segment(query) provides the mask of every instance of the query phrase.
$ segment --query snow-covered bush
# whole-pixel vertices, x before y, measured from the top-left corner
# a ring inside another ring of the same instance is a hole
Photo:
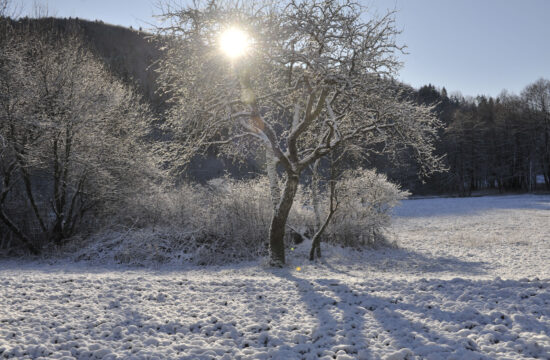
[[[75,235],[81,235],[98,227],[102,220],[121,210],[120,205],[128,198],[148,188],[158,175],[156,165],[159,161],[151,152],[150,138],[154,116],[148,105],[142,102],[141,95],[115,76],[88,48],[84,39],[68,30],[65,35],[44,26],[43,32],[30,32],[9,27],[0,18],[0,237],[0,241],[6,238],[3,234],[9,233],[10,244],[17,250],[39,255],[45,246],[59,246]]]
[[[152,191],[137,197],[127,204],[127,210],[118,219],[114,218],[111,226],[87,240],[84,250],[77,252],[76,258],[104,262],[108,260],[135,265],[143,265],[153,263],[183,263],[206,264],[223,263],[253,259],[267,253],[267,243],[269,224],[272,209],[268,185],[265,178],[238,181],[227,178],[218,178],[205,185],[195,184],[184,184],[177,189]]]
[[[268,233],[272,210],[268,179],[261,177],[253,180],[237,180],[226,178],[213,179],[206,184],[185,184],[169,191],[159,189],[135,198],[127,204],[127,210],[118,218],[113,218],[112,225],[88,239],[82,248],[82,242],[76,242],[68,252],[75,252],[76,259],[104,262],[113,262],[137,265],[164,263],[218,264],[253,259],[267,254]],[[385,241],[381,230],[389,225],[392,208],[408,194],[386,180],[385,176],[370,170],[359,170],[345,173],[338,185],[338,198],[340,205],[325,233],[323,241],[346,247],[357,247],[378,245]],[[310,193],[300,185],[290,216],[292,227],[301,233],[310,236],[315,222]],[[296,235],[294,231],[287,229],[285,243],[289,245],[294,243]]]
[[[73,241],[64,248],[65,252],[71,254],[74,259],[78,261],[82,260],[100,264],[111,263],[117,263],[140,266],[167,263],[181,263],[191,259],[192,253],[191,242],[193,238],[191,234],[185,231],[178,231],[174,228],[131,228],[127,229],[106,229],[93,235],[87,239],[80,242]]]
[[[236,260],[240,258],[253,258],[266,253],[269,224],[272,210],[267,178],[262,177],[257,179],[242,181],[238,181],[227,178],[221,178],[210,181],[204,191],[205,198],[203,204],[208,203],[202,210],[202,217],[194,217],[194,228],[200,229],[201,247],[201,257],[207,258],[211,256],[222,255],[225,260]]]
[[[337,187],[339,206],[326,230],[325,241],[347,247],[376,246],[386,244],[386,240],[382,231],[390,225],[392,209],[402,200],[411,194],[401,190],[398,185],[389,182],[384,174],[380,174],[373,170],[360,169],[345,172]]]

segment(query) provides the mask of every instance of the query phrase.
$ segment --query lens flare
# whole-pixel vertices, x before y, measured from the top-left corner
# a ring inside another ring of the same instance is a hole
[[[222,51],[228,56],[233,59],[237,58],[245,54],[249,48],[250,44],[250,39],[248,35],[243,31],[237,28],[229,28],[222,33],[220,37],[220,46]]]

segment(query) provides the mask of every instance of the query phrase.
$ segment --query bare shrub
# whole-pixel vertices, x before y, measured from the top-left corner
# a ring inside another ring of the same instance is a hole
[[[254,259],[267,254],[267,243],[269,223],[272,211],[267,179],[263,177],[258,179],[238,181],[227,178],[214,179],[205,185],[195,184],[185,184],[176,189],[166,190],[157,189],[133,198],[127,202],[127,210],[111,220],[104,230],[88,239],[83,251],[77,251],[76,259],[104,262],[109,261],[134,265],[142,265],[154,263],[191,263],[201,265],[226,263]]]
[[[334,216],[326,231],[325,241],[347,247],[359,248],[366,246],[379,246],[388,244],[383,232],[390,224],[391,220],[392,209],[402,200],[411,194],[401,190],[398,185],[389,182],[384,174],[380,174],[373,170],[360,169],[347,171],[339,183],[338,195],[340,200],[340,207]]]
[[[185,184],[176,189],[164,190],[160,188],[135,197],[127,203],[127,209],[120,217],[112,219],[112,225],[88,239],[84,245],[80,242],[74,242],[72,250],[68,250],[76,259],[100,262],[113,262],[134,265],[147,265],[163,263],[180,264],[188,263],[198,265],[221,264],[255,259],[268,254],[268,239],[270,219],[273,209],[270,201],[269,182],[265,176],[251,180],[237,180],[226,178],[213,179],[205,185],[195,184]],[[391,210],[399,201],[409,195],[397,186],[387,181],[386,177],[371,170],[347,171],[338,184],[338,194],[341,205],[324,233],[323,241],[344,247],[363,248],[367,246],[378,246],[386,244],[382,229],[390,225]],[[290,215],[292,227],[301,233],[308,234],[314,226],[315,218],[311,202],[311,194],[306,186],[300,186]],[[287,232],[285,243],[287,247],[294,245],[293,232]]]

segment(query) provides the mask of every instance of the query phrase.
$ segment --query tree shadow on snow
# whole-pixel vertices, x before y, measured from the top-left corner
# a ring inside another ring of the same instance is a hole
[[[540,305],[540,298],[548,297],[550,281],[544,281],[531,284],[527,281],[506,280],[486,280],[480,281],[464,279],[404,281],[378,280],[348,284],[336,279],[325,279],[311,280],[300,278],[288,272],[273,272],[276,276],[294,282],[309,313],[317,319],[317,326],[307,340],[309,347],[301,347],[319,356],[326,350],[337,351],[342,350],[350,357],[360,359],[371,359],[375,356],[369,343],[377,347],[376,356],[381,352],[388,354],[405,349],[402,358],[406,359],[406,351],[410,355],[470,358],[488,358],[481,349],[488,343],[479,344],[475,341],[488,341],[490,346],[506,340],[515,339],[506,349],[510,353],[536,357],[542,355],[543,348],[538,349],[530,345],[529,332],[533,335],[550,333],[550,323],[539,321],[540,311],[545,312],[543,308],[533,312],[533,306]],[[496,325],[501,327],[494,331]],[[467,335],[477,333],[474,337]]]
[[[329,257],[323,258],[320,264],[332,271],[350,276],[364,278],[364,273],[384,273],[399,274],[404,276],[413,275],[419,276],[446,273],[457,275],[486,275],[491,266],[490,263],[482,261],[470,261],[461,259],[450,255],[442,256],[431,256],[423,253],[401,248],[385,248],[387,249],[368,250],[357,254],[357,258],[336,259]],[[352,267],[356,271],[350,271],[350,263]]]
[[[317,325],[315,329],[304,341],[292,346],[292,350],[301,354],[305,357],[309,354],[319,357],[323,356],[323,351],[327,350],[335,352],[343,351],[351,357],[359,359],[371,359],[372,355],[368,347],[365,336],[362,335],[367,329],[362,317],[365,310],[357,306],[357,302],[349,302],[333,294],[319,291],[317,281],[313,282],[307,279],[303,279],[295,276],[287,270],[282,271],[273,271],[273,275],[295,283],[298,292],[309,313],[317,319]],[[327,284],[328,289],[332,286],[346,287],[338,282]],[[341,313],[334,313],[331,309],[338,309]],[[348,288],[343,290],[352,293]],[[358,295],[352,294],[353,298]]]

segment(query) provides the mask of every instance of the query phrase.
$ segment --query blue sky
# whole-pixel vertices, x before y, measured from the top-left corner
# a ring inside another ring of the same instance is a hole
[[[528,84],[540,77],[550,78],[550,0],[361,0],[365,5],[371,6],[374,12],[383,13],[388,9],[398,9],[396,19],[398,27],[404,30],[397,41],[407,45],[409,54],[401,57],[405,64],[399,75],[401,80],[416,87],[429,83],[446,88],[451,93],[458,91],[465,95],[484,95],[497,96],[504,88],[517,94]],[[78,17],[92,20],[99,19],[112,24],[147,28],[149,23],[155,22],[151,15],[157,13],[156,0],[11,0],[23,5],[23,14],[32,14],[33,3],[46,4],[50,15],[61,17]]]

